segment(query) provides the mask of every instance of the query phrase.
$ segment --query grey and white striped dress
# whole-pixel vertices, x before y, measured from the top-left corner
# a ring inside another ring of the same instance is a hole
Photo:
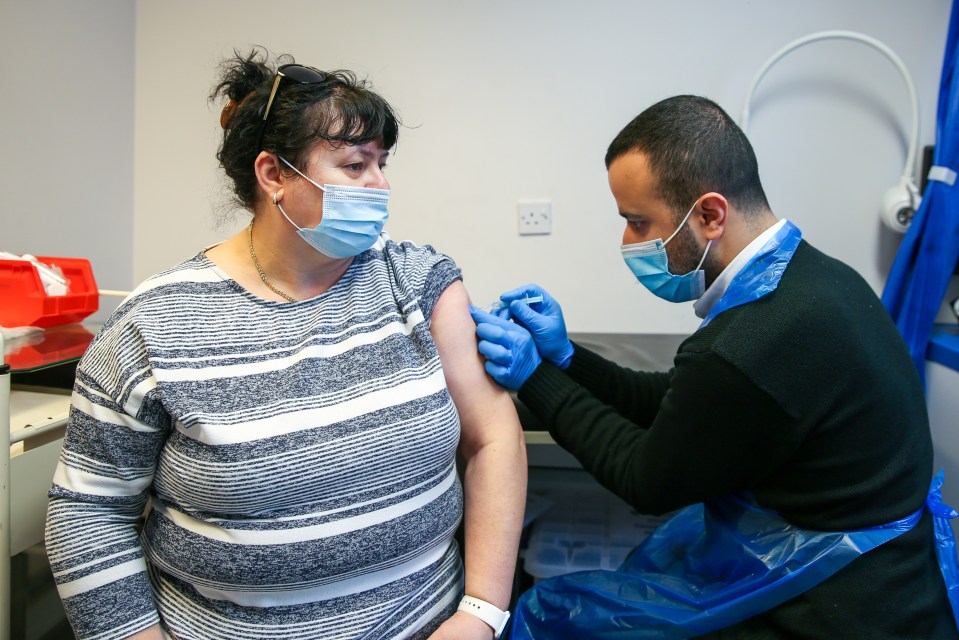
[[[439,296],[461,274],[453,262],[430,248],[391,241],[384,235],[372,249],[359,255],[335,287],[314,299],[293,303],[267,302],[247,293],[202,254],[144,282],[100,330],[79,366],[68,430],[52,490],[46,537],[51,564],[70,620],[79,638],[121,638],[161,620],[171,637],[210,640],[251,638],[332,639],[424,638],[455,610],[463,580],[462,563],[453,537],[462,515],[463,495],[454,465],[460,425],[429,330],[431,312]],[[152,508],[140,534],[136,525],[149,496]]]

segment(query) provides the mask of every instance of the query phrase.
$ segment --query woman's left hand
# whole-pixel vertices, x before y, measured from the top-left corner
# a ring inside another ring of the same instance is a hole
[[[480,619],[468,613],[458,611],[448,619],[430,636],[428,640],[493,640],[493,629]]]

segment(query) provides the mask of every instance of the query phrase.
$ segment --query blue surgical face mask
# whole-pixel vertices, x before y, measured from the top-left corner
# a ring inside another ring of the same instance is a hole
[[[695,207],[695,203],[671,236],[664,242],[661,238],[653,240],[621,246],[621,252],[627,265],[637,279],[656,296],[671,302],[684,302],[700,298],[705,291],[705,273],[701,268],[712,242],[708,242],[700,262],[694,270],[684,275],[674,275],[669,272],[667,255],[665,245],[675,237],[686,223]]]
[[[277,156],[288,166],[306,180],[324,192],[322,203],[322,218],[320,224],[313,228],[301,228],[292,221],[279,202],[274,202],[286,219],[297,228],[298,235],[318,251],[331,258],[346,258],[355,256],[369,248],[376,242],[388,218],[388,202],[391,190],[361,187],[334,185],[320,185],[305,175],[284,158]]]

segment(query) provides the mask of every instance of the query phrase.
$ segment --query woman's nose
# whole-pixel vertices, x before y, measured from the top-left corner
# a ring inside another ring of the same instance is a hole
[[[367,182],[364,186],[371,188],[386,189],[390,188],[389,182],[384,172],[378,167],[371,171]]]

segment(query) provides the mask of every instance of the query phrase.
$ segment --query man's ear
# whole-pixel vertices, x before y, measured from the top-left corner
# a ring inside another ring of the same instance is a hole
[[[707,240],[716,240],[721,236],[728,221],[727,217],[729,209],[729,204],[725,197],[719,193],[715,192],[711,192],[704,195],[700,200],[695,213],[699,218],[702,223],[705,230],[704,235]]]
[[[280,201],[282,198],[285,181],[282,175],[280,161],[276,155],[262,150],[254,162],[254,171],[260,188],[264,194],[267,201]]]

